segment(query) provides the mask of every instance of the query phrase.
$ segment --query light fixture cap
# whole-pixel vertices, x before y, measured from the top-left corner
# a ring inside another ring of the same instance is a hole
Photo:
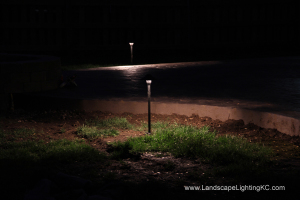
[[[140,79],[142,80],[146,80],[147,85],[148,84],[151,84],[153,80],[156,80],[156,78],[149,74],[148,74],[142,78]]]
[[[152,80],[146,80],[146,82],[148,85],[152,83]]]

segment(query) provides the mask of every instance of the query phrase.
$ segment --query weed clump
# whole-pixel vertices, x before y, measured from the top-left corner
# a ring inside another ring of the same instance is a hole
[[[113,129],[99,129],[96,127],[92,127],[84,125],[77,129],[77,135],[81,136],[88,139],[96,139],[100,137],[111,136],[115,136],[119,134],[119,132],[117,130]]]
[[[77,135],[81,136],[88,139],[96,139],[102,137],[111,136],[115,136],[119,135],[119,131],[115,129],[117,128],[124,129],[131,129],[132,125],[128,122],[126,118],[120,118],[114,117],[116,118],[112,118],[101,120],[100,121],[97,117],[96,119],[87,121],[86,123],[87,124],[82,126],[77,129]]]
[[[224,165],[235,164],[241,164],[246,165],[251,164],[258,165],[262,165],[268,162],[272,153],[271,149],[258,144],[249,143],[245,138],[233,136],[219,136],[214,132],[210,132],[208,127],[197,128],[197,127],[173,124],[166,126],[165,124],[162,129],[157,129],[155,134],[131,138],[124,142],[119,142],[111,143],[111,146],[121,151],[122,147],[127,147],[126,151],[130,151],[132,153],[151,151],[160,152],[169,152],[176,157],[182,157],[199,158],[212,163]]]
[[[131,129],[133,126],[128,122],[126,118],[113,117],[115,118],[110,118],[101,120],[97,118],[92,120],[87,121],[86,124],[89,126],[96,126],[98,128],[114,128],[127,129]]]

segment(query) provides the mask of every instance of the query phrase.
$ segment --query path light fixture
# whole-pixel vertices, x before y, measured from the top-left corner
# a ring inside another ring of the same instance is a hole
[[[153,79],[154,81],[154,77],[149,74],[148,74],[142,79],[146,80],[148,93],[148,130],[147,134],[151,134],[151,84]]]
[[[131,65],[133,62],[133,47],[134,43],[129,43],[131,52]]]

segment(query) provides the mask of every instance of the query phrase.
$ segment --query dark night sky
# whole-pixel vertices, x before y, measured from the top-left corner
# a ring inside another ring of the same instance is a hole
[[[287,1],[242,1],[206,1],[184,0],[160,1],[154,0],[138,1],[134,0],[128,1],[110,1],[62,1],[51,1],[47,3],[38,1],[27,1],[23,3],[11,1],[3,2],[0,20],[2,24],[2,30],[0,34],[0,51],[40,51],[61,49],[66,50],[89,50],[93,51],[101,49],[116,51],[128,51],[128,42],[135,41],[135,49],[149,50],[158,49],[178,50],[189,49],[201,52],[214,50],[231,51],[239,51],[244,50],[255,51],[261,49],[275,50],[288,49],[299,46],[299,2]]]

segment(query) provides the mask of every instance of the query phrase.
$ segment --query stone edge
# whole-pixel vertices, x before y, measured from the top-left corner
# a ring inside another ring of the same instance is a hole
[[[231,107],[226,107],[206,105],[189,104],[175,103],[171,103],[151,102],[151,113],[160,114],[175,114],[191,116],[193,114],[201,116],[205,116],[210,117],[215,120],[218,119],[222,121],[225,121],[229,119],[238,120],[243,120],[245,124],[252,123],[263,128],[267,128],[276,129],[281,132],[293,136],[300,136],[300,120],[298,119],[269,112],[262,112],[239,108]],[[93,100],[81,100],[80,103],[76,109],[84,110],[89,111],[99,111],[117,113],[124,113],[126,112],[136,114],[143,114],[148,112],[148,102],[126,101],[115,101]]]

